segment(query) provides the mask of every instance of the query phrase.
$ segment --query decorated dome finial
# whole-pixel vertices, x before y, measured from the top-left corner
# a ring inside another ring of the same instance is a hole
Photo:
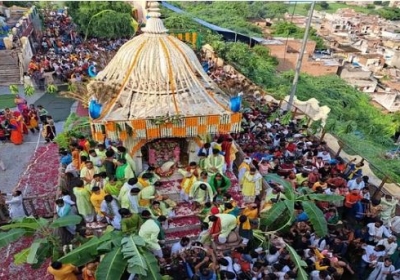
[[[144,33],[153,34],[164,34],[168,32],[168,29],[165,28],[161,19],[160,18],[161,15],[158,2],[150,2],[147,15],[148,17],[146,24],[146,26],[142,29]]]

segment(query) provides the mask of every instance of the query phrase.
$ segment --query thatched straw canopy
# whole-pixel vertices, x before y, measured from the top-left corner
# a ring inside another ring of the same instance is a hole
[[[215,92],[220,91],[204,71],[193,50],[183,42],[172,36],[168,35],[161,19],[157,2],[151,2],[146,25],[143,29],[144,34],[137,36],[122,46],[110,63],[97,76],[95,81],[117,86],[118,91],[105,102],[104,111],[101,118],[102,121],[114,121],[146,119],[164,116],[198,116],[231,114],[227,100]]]
[[[94,139],[102,142],[105,136],[113,140],[122,140],[124,145],[134,154],[148,140],[158,138],[175,137],[192,138],[209,134],[239,132],[242,114],[232,112],[229,107],[228,99],[204,71],[193,50],[183,42],[172,36],[168,35],[161,19],[157,2],[151,2],[144,34],[137,36],[123,45],[108,65],[87,85],[88,94],[104,106],[100,117],[92,120],[92,134]]]

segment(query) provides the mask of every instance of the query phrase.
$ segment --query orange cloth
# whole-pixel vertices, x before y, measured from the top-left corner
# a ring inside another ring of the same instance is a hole
[[[23,142],[23,135],[22,133],[20,124],[14,119],[12,119],[11,118],[10,123],[13,127],[13,128],[11,131],[10,139],[13,144],[18,145],[22,144]]]
[[[351,193],[350,193],[346,195],[345,200],[345,204],[344,202],[345,207],[350,208],[356,203],[362,199],[362,197],[360,193],[355,193],[357,194]]]
[[[47,272],[52,275],[54,276],[54,280],[78,280],[75,274],[74,274],[76,267],[70,264],[63,264],[61,268],[57,270],[53,269],[51,266],[48,267]]]

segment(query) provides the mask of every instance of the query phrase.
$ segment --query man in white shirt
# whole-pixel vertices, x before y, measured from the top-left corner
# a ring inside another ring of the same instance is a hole
[[[112,225],[115,229],[120,230],[121,228],[121,217],[118,211],[119,209],[117,201],[114,199],[112,195],[106,195],[103,200],[101,204],[100,209],[101,213],[106,217],[108,223]]]
[[[356,190],[361,190],[365,187],[365,183],[362,178],[361,176],[360,176],[355,179],[348,181],[347,187],[348,185],[349,190],[358,189]]]
[[[12,195],[12,199],[10,200],[5,201],[5,202],[9,207],[9,214],[11,219],[15,219],[24,217],[26,216],[23,205],[23,199],[21,191],[17,190],[18,191],[14,191]]]
[[[122,198],[128,195],[131,189],[135,187],[139,188],[136,184],[138,183],[138,179],[136,178],[132,178],[125,182],[124,184],[121,188],[118,198],[119,202],[122,203]]]
[[[324,162],[330,162],[331,160],[331,156],[328,151],[324,150],[324,151],[318,153],[317,156],[317,157],[321,157]]]
[[[180,253],[183,250],[187,248],[189,248],[190,244],[190,239],[187,237],[182,237],[181,240],[173,244],[171,248],[171,256],[173,256]]]
[[[369,241],[376,243],[380,241],[383,237],[383,235],[388,236],[390,236],[391,235],[387,228],[384,226],[382,221],[376,221],[375,223],[371,223],[367,224],[368,231],[369,237]]]
[[[398,246],[396,241],[396,237],[394,236],[390,236],[387,238],[381,239],[377,244],[377,245],[381,245],[385,246],[385,248],[386,256],[389,257],[394,254]]]
[[[381,245],[373,246],[369,245],[365,245],[361,247],[364,249],[364,254],[363,254],[359,264],[358,271],[358,279],[365,279],[364,274],[366,267],[377,262],[379,258],[384,256],[386,254],[385,250],[385,246]]]

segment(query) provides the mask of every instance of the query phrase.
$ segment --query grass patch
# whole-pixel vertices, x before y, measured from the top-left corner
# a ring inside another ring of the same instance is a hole
[[[335,13],[338,9],[345,8],[349,8],[353,9],[357,12],[361,13],[368,14],[374,13],[375,9],[369,9],[365,7],[352,5],[348,5],[344,3],[340,3],[328,2],[329,6],[328,8],[324,10],[319,6],[317,1],[315,6],[315,10],[318,11],[324,11],[327,13]],[[289,14],[292,14],[294,9],[295,9],[295,15],[300,15],[307,16],[308,14],[309,9],[305,9],[311,4],[303,3],[301,4],[297,3],[297,5],[293,4],[288,5],[288,10]]]
[[[15,106],[14,100],[15,96],[11,94],[3,94],[5,95],[0,95],[0,109],[11,108],[17,107]]]
[[[372,163],[371,169],[381,180],[384,176],[386,174],[391,177],[395,183],[400,183],[400,160],[398,159],[389,160],[384,157],[385,153],[398,147],[394,145],[392,146],[385,146],[375,142],[360,138],[353,134],[347,134],[342,137],[342,141],[346,144],[352,149],[344,147],[343,150],[347,153],[351,155],[357,154],[363,156],[371,165]]]

